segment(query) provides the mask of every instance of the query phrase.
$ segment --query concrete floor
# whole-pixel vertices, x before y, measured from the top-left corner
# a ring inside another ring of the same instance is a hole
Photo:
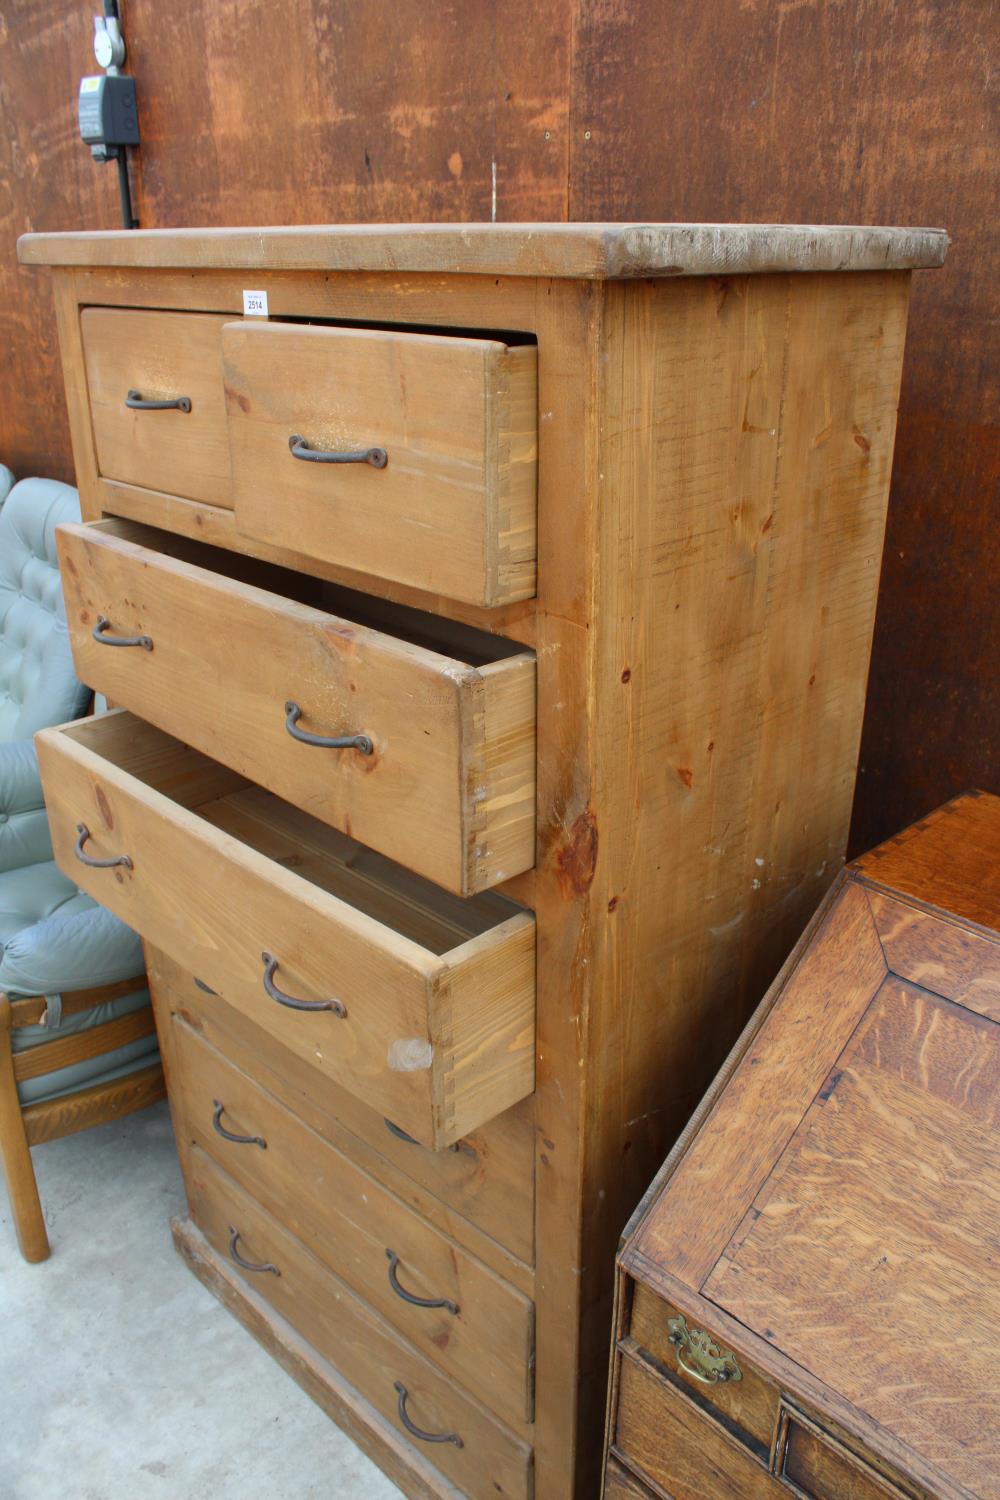
[[[50,1261],[31,1267],[19,1258],[5,1190],[0,1189],[0,1491],[1,1500],[311,1500],[397,1500],[400,1494],[183,1266],[172,1245],[167,1222],[184,1204],[167,1105],[161,1104],[116,1123],[36,1148],[33,1154],[53,1252]]]

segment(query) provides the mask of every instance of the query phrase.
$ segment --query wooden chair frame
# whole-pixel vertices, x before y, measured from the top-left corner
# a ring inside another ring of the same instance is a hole
[[[88,1086],[53,1099],[21,1106],[17,1091],[18,1083],[110,1052],[156,1032],[152,1008],[148,1006],[80,1033],[54,1036],[24,1052],[14,1053],[12,1043],[14,1031],[38,1023],[45,1015],[47,1002],[44,996],[13,998],[0,991],[0,1150],[18,1243],[25,1261],[42,1262],[51,1254],[29,1148],[126,1115],[166,1096],[162,1066],[158,1061],[127,1076]],[[111,985],[63,993],[62,1014],[66,1017],[133,992],[147,983],[144,974]]]

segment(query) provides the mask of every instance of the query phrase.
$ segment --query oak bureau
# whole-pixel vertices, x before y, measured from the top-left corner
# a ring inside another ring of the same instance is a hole
[[[942,231],[697,225],[440,225],[42,235],[20,240],[22,262],[51,265],[84,524],[59,537],[67,608],[79,675],[116,705],[110,713],[38,737],[60,865],[143,935],[190,1207],[174,1237],[194,1270],[410,1495],[584,1500],[598,1489],[614,1252],[621,1226],[842,862],[851,806],[886,510],[911,270],[943,263]]]

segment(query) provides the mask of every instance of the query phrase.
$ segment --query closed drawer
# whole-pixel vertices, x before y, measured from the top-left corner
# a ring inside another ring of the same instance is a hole
[[[604,1478],[603,1500],[657,1500],[651,1490],[614,1458],[609,1458]]]
[[[531,1100],[525,1100],[442,1151],[435,1151],[406,1136],[392,1120],[385,1119],[247,1018],[219,993],[209,994],[168,955],[147,944],[146,963],[160,1014],[174,1015],[327,1139],[349,1151],[411,1206],[452,1235],[461,1235],[463,1220],[527,1265],[534,1260],[534,1135]]]
[[[99,472],[104,477],[225,507],[232,506],[229,448],[221,363],[222,316],[93,307],[81,312],[81,326],[93,431]],[[185,407],[161,406],[179,400]]]
[[[172,1098],[180,1109],[186,1137],[204,1150],[299,1239],[435,1363],[472,1390],[496,1412],[516,1424],[532,1420],[531,1368],[534,1308],[529,1300],[412,1212],[402,1202],[196,1037],[186,1025],[174,1020]]]
[[[361,1394],[451,1480],[461,1493],[477,1500],[527,1500],[531,1493],[532,1456],[530,1447],[420,1355],[268,1213],[195,1147],[191,1152],[187,1185],[193,1218],[216,1250],[240,1268],[240,1274],[288,1320]]]
[[[393,629],[378,629],[302,601],[320,590],[316,581],[254,563],[254,576],[275,586],[259,588],[231,575],[247,567],[244,559],[123,520],[59,527],[60,558],[76,672],[111,699],[361,841],[452,891],[471,895],[534,864],[535,778],[535,661],[532,654],[501,639],[428,620],[414,611],[392,612]],[[448,630],[455,644],[434,649],[421,630]],[[314,742],[361,735],[360,747]]]
[[[56,859],[85,889],[158,947],[169,952],[282,1043],[430,1146],[445,1147],[532,1091],[534,1074],[534,920],[493,892],[463,902],[410,875],[123,710],[37,735]]]
[[[237,529],[248,537],[470,603],[492,606],[534,596],[536,551],[536,349],[531,346],[511,347],[493,340],[379,330],[230,323],[222,334]],[[316,454],[362,454],[378,449],[380,468],[369,462],[319,462]]]

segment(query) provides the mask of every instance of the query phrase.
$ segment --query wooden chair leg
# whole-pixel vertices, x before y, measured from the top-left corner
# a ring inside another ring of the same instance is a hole
[[[14,1076],[11,1036],[11,1005],[6,995],[0,994],[0,1151],[18,1242],[24,1259],[32,1263],[44,1261],[51,1254]]]

